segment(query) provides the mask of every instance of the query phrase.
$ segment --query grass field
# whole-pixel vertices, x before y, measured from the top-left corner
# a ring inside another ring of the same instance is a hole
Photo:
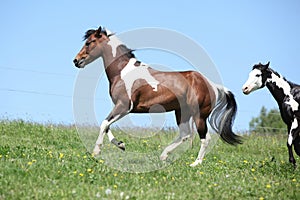
[[[174,163],[160,170],[144,173],[133,173],[123,172],[107,166],[108,159],[95,159],[88,154],[86,149],[79,138],[75,127],[69,127],[53,125],[42,125],[20,121],[0,121],[0,199],[140,199],[144,200],[151,199],[264,199],[300,199],[300,177],[299,168],[294,169],[288,162],[288,157],[285,136],[247,136],[243,145],[234,147],[228,145],[219,140],[201,165],[194,168],[188,166],[193,162],[199,150],[199,139],[196,137],[192,148],[187,149]],[[159,136],[160,140],[152,139],[132,139],[128,136],[114,131],[118,138],[126,142],[128,150],[140,152],[155,149],[164,143],[164,136]],[[175,133],[161,133],[166,135],[175,137]],[[300,164],[300,160],[297,156],[297,163]],[[114,146],[111,149],[117,150]],[[105,148],[107,152],[110,148]]]

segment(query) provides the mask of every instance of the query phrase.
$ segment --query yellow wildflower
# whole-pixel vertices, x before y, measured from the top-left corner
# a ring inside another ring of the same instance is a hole
[[[87,168],[87,172],[92,173],[93,170],[89,168],[88,170]]]

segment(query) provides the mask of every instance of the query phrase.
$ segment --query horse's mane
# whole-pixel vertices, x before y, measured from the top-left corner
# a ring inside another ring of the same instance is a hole
[[[271,68],[268,68],[269,72],[270,71],[279,77],[284,78],[282,79],[289,83],[291,87],[300,87],[300,85],[288,80],[283,76],[281,75],[276,71]]]
[[[117,47],[122,53],[122,55],[124,55],[130,59],[131,58],[135,58],[135,56],[133,52],[135,50],[133,50],[129,48],[123,44],[122,44]]]
[[[90,36],[96,32],[97,31],[93,29],[89,29],[91,30],[86,31],[84,37],[83,35],[83,40],[85,40],[89,38]]]
[[[129,59],[131,58],[135,58],[135,56],[133,52],[135,50],[133,50],[129,48],[123,44],[122,44],[117,47],[122,53],[122,55],[123,55],[129,58]],[[84,37],[83,35],[83,40],[86,40],[93,34],[98,30],[93,29],[89,29],[91,30],[86,31]],[[101,33],[105,34],[108,38],[109,37],[114,35],[114,33],[107,34],[107,32],[105,28],[104,27],[101,31]]]
[[[282,78],[289,83],[291,87],[300,87],[300,85],[293,82],[289,81],[283,76],[281,75],[276,71],[269,67],[268,66],[267,70],[273,73],[277,76]],[[253,66],[253,69],[257,69],[262,70],[264,66],[260,63],[261,64],[257,64]]]
[[[98,30],[94,29],[91,29],[87,31],[86,30],[84,37],[83,35],[83,40],[86,40],[87,39]],[[113,33],[109,34],[108,35],[106,30],[104,27],[102,30],[101,28],[101,33],[105,34],[108,38],[109,37],[115,34]]]

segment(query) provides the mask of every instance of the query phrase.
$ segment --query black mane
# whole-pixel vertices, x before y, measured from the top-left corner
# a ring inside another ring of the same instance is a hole
[[[269,67],[266,65],[264,65],[260,63],[259,64],[255,64],[252,69],[252,70],[257,69],[262,71],[263,70]]]
[[[123,53],[121,54],[123,55],[129,58],[129,59],[131,58],[135,58],[135,56],[133,52],[134,50],[131,49],[127,47],[123,44],[120,45],[116,48]],[[96,32],[98,31],[94,29],[89,29],[91,30],[86,31],[84,37],[83,35],[83,40],[87,40],[90,36]],[[102,30],[101,28],[101,33],[105,34],[108,38],[109,37],[113,35],[115,34],[113,33],[109,34],[108,35],[106,30],[104,27]]]
[[[83,35],[83,40],[84,40],[88,39],[91,35],[95,33],[97,30],[91,29],[87,31],[86,30],[84,37]]]
[[[94,29],[91,29],[87,31],[86,30],[84,37],[83,35],[83,40],[86,40],[87,39],[98,30]],[[107,32],[105,28],[103,28],[102,30],[101,28],[101,33],[105,34],[108,38],[109,37],[115,34],[114,33],[110,34],[107,34]]]
[[[253,69],[257,69],[262,71],[265,70],[269,71],[270,72],[275,74],[276,76],[281,77],[286,81],[288,82],[291,87],[300,87],[300,85],[293,82],[289,81],[283,76],[282,76],[276,71],[269,67],[265,67],[267,66],[260,63],[259,64],[255,64],[253,67]]]
[[[122,55],[124,55],[130,59],[131,58],[135,58],[135,56],[133,52],[134,50],[131,49],[127,47],[123,44],[120,45],[116,48],[119,49],[122,53]]]

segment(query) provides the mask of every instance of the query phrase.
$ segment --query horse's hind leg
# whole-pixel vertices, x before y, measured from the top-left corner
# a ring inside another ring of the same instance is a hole
[[[193,167],[197,166],[195,165],[201,164],[205,155],[209,142],[211,139],[210,135],[208,134],[207,133],[207,128],[206,119],[204,119],[199,116],[194,116],[194,120],[197,130],[198,133],[200,137],[201,142],[201,146],[197,157],[195,161],[189,166]]]
[[[175,141],[165,148],[160,157],[161,160],[166,160],[168,156],[168,153],[172,152],[178,146],[189,138],[191,137],[191,132],[190,125],[189,121],[191,117],[187,112],[182,115],[181,112],[182,111],[175,111],[176,116],[176,120],[179,127],[179,132],[180,132],[179,136]]]

